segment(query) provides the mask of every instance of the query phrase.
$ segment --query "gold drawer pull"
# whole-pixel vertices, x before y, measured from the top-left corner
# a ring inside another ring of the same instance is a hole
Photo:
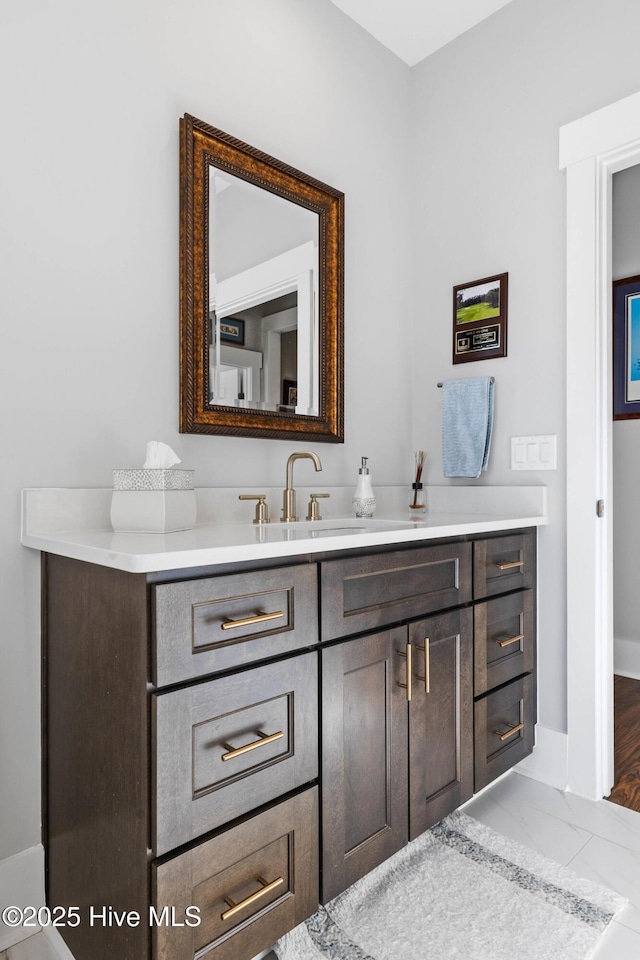
[[[504,733],[500,733],[500,731],[494,731],[501,741],[504,741],[516,733],[524,729],[524,723],[522,722],[518,724],[510,727],[508,731]]]
[[[524,566],[524,560],[518,560],[520,561],[502,562],[496,562],[495,565],[500,571],[504,570],[511,569]]]
[[[525,639],[525,634],[519,634],[501,641],[494,641],[502,648],[503,648],[513,643],[518,642]]]
[[[261,746],[270,744],[284,737],[282,730],[270,735],[263,734],[259,732],[259,739],[241,747],[236,749],[232,748],[228,744],[224,744],[228,751],[221,756],[221,760],[224,762],[247,753]]]
[[[269,613],[265,613],[242,619],[224,621],[221,625],[222,630],[227,630],[261,623],[276,619],[282,618],[284,614],[281,610]]]
[[[230,909],[222,913],[221,917],[222,921],[226,921],[245,908],[251,905],[261,898],[274,890],[284,882],[284,878],[280,877],[269,883],[262,877],[258,877],[257,880],[262,886],[262,888],[239,903],[236,903],[228,897],[224,898]]]
[[[406,669],[406,683],[402,683],[396,680],[397,685],[407,690],[407,701],[412,701],[412,647],[411,643],[407,643],[406,648],[406,652],[396,651],[400,657],[406,658],[407,662]]]
[[[425,687],[424,687],[426,695],[430,693],[430,638],[426,637],[424,643],[425,643],[424,647],[416,646],[416,649],[424,653],[425,655],[425,676],[417,675],[418,679],[424,680]]]

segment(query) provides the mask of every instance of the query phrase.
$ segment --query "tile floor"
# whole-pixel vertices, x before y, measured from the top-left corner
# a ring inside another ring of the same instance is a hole
[[[640,814],[604,800],[592,801],[552,788],[519,774],[511,773],[465,805],[464,812],[498,832],[515,840],[566,866],[578,874],[616,890],[630,902],[617,919],[611,924],[592,960],[640,960]]]
[[[515,773],[510,773],[463,807],[466,813],[495,830],[568,867],[578,874],[615,889],[630,902],[621,915],[610,927],[592,960],[640,960],[640,814],[603,800],[595,802],[562,792]],[[44,936],[40,933],[0,954],[0,960],[60,960]]]

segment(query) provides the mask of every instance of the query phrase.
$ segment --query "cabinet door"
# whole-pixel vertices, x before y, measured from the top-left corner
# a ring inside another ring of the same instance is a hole
[[[412,623],[409,629],[412,647],[413,679],[409,721],[410,838],[413,839],[471,797],[473,790],[473,670],[472,615],[470,610],[462,610]]]
[[[328,901],[407,843],[407,691],[406,686],[407,670],[407,628],[401,627],[341,643],[322,652],[323,691],[322,801],[323,857],[322,901]]]

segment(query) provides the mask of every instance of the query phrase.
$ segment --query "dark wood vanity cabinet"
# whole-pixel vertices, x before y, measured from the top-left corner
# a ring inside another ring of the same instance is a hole
[[[535,531],[520,531],[510,535],[302,557],[286,562],[135,574],[48,554],[43,563],[43,683],[46,880],[48,905],[79,907],[81,925],[59,929],[78,960],[249,960],[346,887],[455,808],[532,750],[535,710]],[[117,921],[135,910],[141,922]]]
[[[235,574],[133,574],[47,554],[43,579],[44,638],[45,798],[46,887],[49,906],[78,906],[81,924],[59,929],[77,960],[193,960],[194,956],[228,960],[250,959],[316,910],[318,901],[318,692],[316,566],[294,565]]]
[[[389,552],[365,558],[335,559],[321,565],[321,619],[323,640],[359,628],[405,620],[401,625],[354,637],[322,651],[322,808],[323,842],[322,900],[326,902],[473,795],[473,645],[471,609],[459,606],[471,600],[471,543],[464,542]],[[407,617],[441,607],[458,606],[454,611],[416,620]]]
[[[321,564],[321,635],[323,642],[354,633],[354,637],[322,650],[322,896],[325,903],[402,846],[448,814],[533,750],[535,715],[535,531],[525,531],[510,535],[331,560]]]
[[[322,785],[323,863],[322,898],[325,903],[473,795],[472,639],[470,610],[459,610],[437,617],[348,640],[322,651]]]

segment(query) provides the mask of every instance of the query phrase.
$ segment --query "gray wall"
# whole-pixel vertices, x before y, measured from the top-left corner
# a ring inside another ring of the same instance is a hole
[[[483,477],[485,483],[510,484],[527,480],[549,484],[550,526],[540,534],[540,721],[553,728],[566,731],[566,634],[565,299],[565,181],[558,167],[558,127],[640,89],[640,61],[637,56],[637,39],[640,33],[640,6],[636,0],[516,0],[414,69],[416,130],[415,257],[416,327],[414,393],[414,444],[434,451],[429,480],[440,475],[439,418],[435,414],[436,382],[449,375],[493,374],[496,378],[496,417],[490,469]],[[451,364],[452,285],[504,271],[509,273],[509,357],[454,368]],[[510,436],[555,433],[558,437],[558,472],[523,474],[509,470]]]
[[[631,642],[636,646],[618,649],[616,661],[635,676],[640,676],[640,593],[638,589],[638,580],[640,541],[640,510],[638,502],[640,467],[640,418],[613,422],[613,477],[614,513],[613,538],[614,590],[614,633],[618,647],[621,640]],[[640,274],[640,164],[613,175],[613,278],[620,279]]]
[[[0,860],[40,842],[39,556],[20,546],[20,488],[28,486],[110,486],[112,467],[141,465],[149,439],[167,441],[195,472],[198,485],[283,485],[287,455],[305,443],[178,435],[178,119],[187,111],[346,193],[346,444],[320,446],[326,484],[354,481],[361,455],[369,455],[374,481],[400,483],[411,456],[409,377],[401,378],[392,397],[384,390],[387,366],[409,371],[411,295],[409,264],[409,68],[325,0],[111,0],[107,3],[37,0],[26,4],[0,3],[0,80],[3,133],[0,221],[1,307],[2,460],[0,609],[3,613],[0,658]]]

